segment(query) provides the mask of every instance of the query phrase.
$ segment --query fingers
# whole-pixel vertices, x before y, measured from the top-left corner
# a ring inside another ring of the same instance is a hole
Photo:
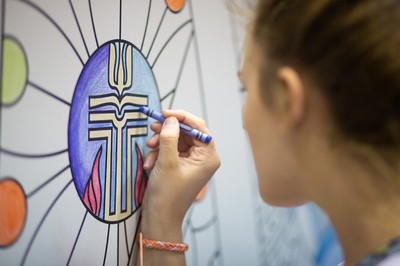
[[[147,140],[147,146],[153,149],[158,148],[159,144],[159,135],[161,131],[163,124],[159,122],[156,122],[150,125],[151,130],[154,132],[154,135]],[[192,145],[193,145],[193,138],[191,137],[185,136],[184,138],[180,138],[179,141],[178,148],[178,152],[185,151]]]
[[[213,140],[210,144],[203,143],[192,137],[184,135],[180,135],[180,132],[178,120],[204,132],[204,133],[211,134],[207,127],[205,121],[188,112],[180,110],[176,111],[166,110],[163,114],[171,124],[156,122],[150,125],[151,130],[154,131],[154,135],[147,140],[147,146],[153,149],[159,148],[161,150],[153,154],[149,155],[149,163],[145,166],[150,168],[154,167],[152,159],[156,160],[160,158],[160,162],[172,162],[176,164],[180,157],[188,157],[191,153],[190,151],[194,146],[206,148],[203,152],[207,153],[212,156],[214,148],[214,144]],[[162,158],[166,158],[166,161]],[[156,153],[158,157],[155,156]]]
[[[149,147],[153,149],[156,149],[159,145],[160,135],[156,133],[157,134],[155,134],[147,140],[146,145]]]
[[[180,131],[178,120],[174,117],[168,117],[165,121],[162,127],[159,137],[159,153],[158,158],[160,163],[164,164],[169,167],[176,167],[178,163],[178,143]]]
[[[162,126],[163,124],[159,122],[155,122],[151,124],[150,127],[152,131],[156,133],[160,133],[161,131]]]
[[[151,170],[153,169],[158,158],[159,151],[157,150],[159,149],[154,149],[156,150],[151,150],[146,156],[145,161],[144,159],[144,164],[143,166],[145,170]]]

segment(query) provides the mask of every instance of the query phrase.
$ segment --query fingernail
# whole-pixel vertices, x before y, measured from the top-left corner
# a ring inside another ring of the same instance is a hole
[[[177,123],[177,119],[174,117],[170,117],[165,120],[165,125],[168,126],[175,126]]]

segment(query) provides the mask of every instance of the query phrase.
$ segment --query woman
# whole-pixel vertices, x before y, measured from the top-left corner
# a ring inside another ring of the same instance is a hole
[[[247,100],[243,110],[243,125],[249,136],[257,171],[261,196],[267,203],[279,206],[295,206],[311,200],[319,205],[329,216],[336,230],[343,249],[345,260],[344,265],[400,265],[400,104],[400,0],[260,0],[248,29],[246,51],[240,78],[247,91]],[[168,117],[164,125],[156,124],[152,125],[155,135],[147,142],[154,150],[146,157],[145,166],[152,172],[143,204],[142,234],[144,238],[178,243],[182,242],[181,226],[185,213],[196,195],[218,168],[219,162],[213,143],[207,145],[185,136],[179,136],[178,120],[208,132],[205,122],[184,111],[165,111],[164,115]],[[145,248],[144,257],[146,265],[185,265],[184,253]]]

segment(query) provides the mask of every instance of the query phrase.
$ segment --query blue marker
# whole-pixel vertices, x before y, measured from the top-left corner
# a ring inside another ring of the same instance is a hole
[[[179,123],[180,128],[182,132],[201,141],[202,142],[207,144],[211,142],[212,137],[204,133],[185,124],[181,123]],[[146,115],[151,117],[156,120],[163,123],[165,121],[165,117],[160,113],[156,111],[152,110],[147,107],[143,106],[142,105],[139,109],[140,112]]]

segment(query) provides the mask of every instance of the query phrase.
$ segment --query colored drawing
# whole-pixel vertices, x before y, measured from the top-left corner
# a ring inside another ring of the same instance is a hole
[[[28,72],[26,56],[20,44],[14,39],[10,37],[5,37],[3,40],[3,53],[2,80],[1,87],[2,95],[0,104],[5,105],[10,105],[16,102],[22,95],[25,90]]]
[[[146,172],[143,168],[143,159],[141,155],[140,150],[137,144],[136,143],[135,147],[137,159],[137,163],[136,176],[135,174],[136,179],[134,191],[135,199],[135,207],[138,208],[142,202],[147,184],[148,180],[148,176]]]
[[[159,112],[163,108],[174,108],[176,99],[188,88],[200,96],[189,101],[200,102],[199,112],[206,118],[198,42],[194,22],[192,7],[190,1],[91,1],[61,1],[54,5],[28,0],[1,0],[1,33],[2,51],[1,55],[0,132],[0,179],[0,206],[2,213],[0,217],[0,262],[9,265],[132,265],[136,258],[136,239],[141,219],[141,205],[150,173],[143,170],[143,161],[149,150],[145,143],[152,135],[147,117],[139,112],[139,106],[146,106]],[[211,203],[215,197],[215,189],[209,189],[192,207],[185,223],[185,235],[189,243],[201,233],[208,231],[216,235],[215,246],[204,254],[207,261],[222,261],[217,209],[213,208],[201,223],[195,224],[191,216],[200,204]],[[192,261],[196,264],[201,250],[194,244],[191,249]],[[181,85],[181,80],[191,81],[191,88]],[[62,127],[66,132],[52,133]],[[144,11],[139,13],[132,5]],[[31,136],[47,136],[39,139]],[[14,175],[15,179],[3,178]]]
[[[83,201],[85,205],[95,217],[105,222],[117,222],[127,218],[136,211],[140,204],[136,200],[142,200],[132,192],[137,192],[136,185],[136,180],[144,175],[142,165],[143,151],[138,147],[145,147],[145,143],[148,138],[148,118],[138,111],[139,106],[148,106],[160,110],[160,102],[157,85],[153,74],[143,55],[131,44],[126,41],[116,40],[103,44],[90,58],[86,64],[78,80],[71,106],[69,122],[69,155],[74,182],[79,195],[83,199],[86,191],[90,188],[98,193],[91,193],[97,201]],[[95,209],[99,208],[99,214],[92,212],[93,205],[87,203],[95,203]],[[98,181],[94,187],[94,180]]]
[[[0,180],[0,209],[2,214],[0,217],[0,247],[8,246],[12,244],[17,240],[21,233],[26,220],[27,210],[25,195],[23,190],[19,183],[16,180],[7,178]]]
[[[86,207],[97,217],[100,215],[100,210],[102,199],[101,187],[100,182],[100,173],[99,164],[101,152],[101,147],[100,147],[95,159],[92,170],[91,175],[86,185],[83,197],[83,201]]]

